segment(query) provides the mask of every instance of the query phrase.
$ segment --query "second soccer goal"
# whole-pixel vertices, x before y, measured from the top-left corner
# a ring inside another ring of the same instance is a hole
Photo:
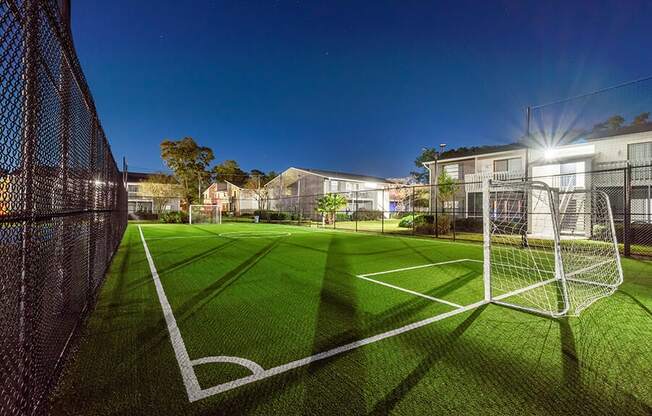
[[[189,224],[221,224],[222,220],[222,206],[218,204],[219,205],[190,205],[189,210]]]
[[[608,196],[604,192],[595,190],[571,191],[559,191],[542,182],[490,182],[484,183],[483,196],[484,238],[484,267],[485,301],[552,316],[577,315],[596,300],[611,295],[622,282],[623,277],[612,214]]]

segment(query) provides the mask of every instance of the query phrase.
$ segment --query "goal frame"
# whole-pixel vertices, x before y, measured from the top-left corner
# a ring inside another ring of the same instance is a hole
[[[215,220],[214,224],[222,224],[222,204],[190,204],[189,207],[189,225],[193,225],[193,207],[198,208],[204,208],[209,207],[215,210]]]
[[[564,261],[562,256],[561,237],[560,210],[557,204],[558,200],[556,191],[543,181],[532,181],[506,182],[487,179],[482,183],[483,239],[483,273],[484,301],[516,309],[557,318],[569,315],[569,311],[574,311],[577,315],[594,302],[613,293],[623,280],[623,274],[610,201],[607,193],[599,190],[585,190],[586,194],[599,194],[606,202],[606,213],[610,224],[611,242],[617,267],[618,279],[611,285],[600,282],[581,280],[585,284],[606,287],[612,292],[601,296],[597,296],[573,309],[572,300],[569,294],[569,281],[573,281],[573,278],[568,278],[564,270]],[[549,201],[553,240],[552,244],[554,255],[554,277],[510,292],[494,296],[492,292],[492,241],[491,200],[492,185],[515,186],[521,186],[525,188],[528,184],[537,189],[546,193]],[[557,284],[562,296],[563,307],[556,312],[530,307],[507,301],[508,298],[548,284]]]

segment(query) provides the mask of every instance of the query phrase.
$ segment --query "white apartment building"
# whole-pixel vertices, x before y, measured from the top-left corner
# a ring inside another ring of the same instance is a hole
[[[549,149],[529,147],[519,144],[511,144],[487,153],[480,152],[467,156],[441,159],[423,164],[430,170],[430,184],[436,184],[439,173],[443,170],[461,184],[452,201],[446,203],[444,209],[449,210],[453,208],[461,215],[468,217],[481,217],[482,183],[487,178],[506,181],[528,179],[541,181],[560,191],[579,191],[585,189],[599,189],[608,193],[615,214],[623,211],[624,167],[631,166],[631,203],[632,221],[652,223],[652,168],[642,168],[652,164],[652,131],[627,132],[627,128],[615,133],[589,137],[580,143],[565,145]],[[574,200],[570,198],[560,204],[575,204]]]

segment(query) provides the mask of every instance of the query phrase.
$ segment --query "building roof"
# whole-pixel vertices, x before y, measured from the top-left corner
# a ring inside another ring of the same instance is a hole
[[[526,149],[528,147],[521,143],[509,143],[511,144],[499,145],[493,145],[466,147],[462,147],[444,152],[439,160],[441,161],[449,159],[457,159],[467,157],[469,158],[482,155],[488,154],[505,152],[509,151]]]
[[[389,181],[385,178],[378,177],[372,176],[349,173],[334,171],[318,169],[296,167],[296,169],[311,173],[328,178],[358,181],[388,183]]]
[[[586,136],[586,140],[589,141],[608,139],[612,138],[616,136],[652,131],[652,122],[636,125],[630,125],[622,127],[617,129],[613,129],[601,131],[595,131],[590,133]]]

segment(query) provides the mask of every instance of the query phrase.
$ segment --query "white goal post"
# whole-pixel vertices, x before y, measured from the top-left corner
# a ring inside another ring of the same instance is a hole
[[[222,224],[222,207],[220,203],[215,205],[190,205],[189,210],[189,224]]]
[[[622,282],[623,277],[611,208],[607,194],[596,190],[559,191],[542,182],[531,181],[513,182],[485,181],[483,188],[484,257],[483,273],[484,277],[485,301],[556,317],[578,314],[598,299],[611,295]]]

